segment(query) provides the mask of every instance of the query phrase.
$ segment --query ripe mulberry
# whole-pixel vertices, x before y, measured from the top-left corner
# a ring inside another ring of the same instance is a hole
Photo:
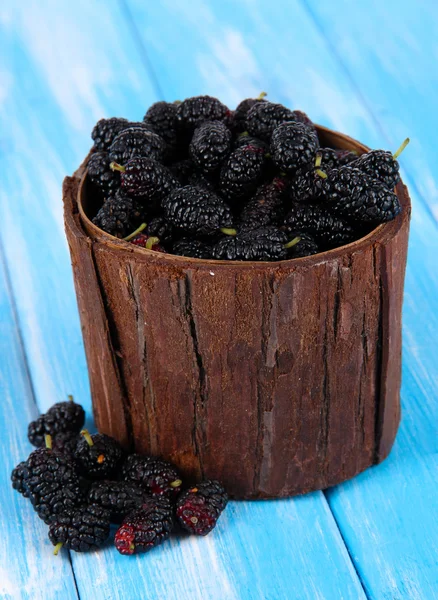
[[[76,434],[80,431],[84,424],[85,420],[85,412],[82,406],[71,399],[71,400],[54,404],[45,414],[39,416],[36,420],[31,422],[28,427],[28,438],[31,444],[37,447],[44,445],[45,435],[48,434],[54,437],[58,434],[68,432]]]
[[[115,195],[108,198],[93,219],[93,223],[99,228],[116,237],[120,238],[124,238],[138,227],[145,219],[144,209],[138,202],[130,198],[123,191],[119,190]]]
[[[201,241],[196,239],[187,238],[183,238],[174,243],[172,250],[172,254],[182,256],[201,259],[210,259],[212,251],[209,245]]]
[[[293,175],[303,169],[310,169],[314,166],[315,162],[316,151],[319,143],[316,133],[307,126],[301,123],[289,122],[278,126],[272,134],[271,145],[271,153],[274,162],[280,170]]]
[[[105,543],[109,537],[110,531],[110,513],[100,506],[94,505],[83,505],[83,506],[71,508],[58,515],[49,528],[49,539],[55,547],[55,553],[57,554],[61,546],[77,552],[84,552],[97,549]]]
[[[355,238],[355,231],[352,226],[342,219],[331,214],[327,210],[325,205],[302,205],[294,204],[290,210],[284,222],[285,229],[289,236],[295,232],[304,232],[313,236],[325,248],[331,248],[349,243]]]
[[[237,235],[224,237],[212,248],[212,258],[220,260],[251,261],[263,261],[282,260],[287,258],[287,250],[285,246],[288,242],[288,238],[284,232],[273,226],[266,226],[261,228],[241,231]]]
[[[249,98],[245,99],[239,103],[235,110],[233,114],[231,129],[236,133],[240,133],[246,131],[246,123],[247,115],[250,109],[255,105],[259,103],[266,102],[264,98],[266,94],[262,93],[258,98]]]
[[[82,436],[78,442],[74,456],[81,473],[86,477],[93,479],[105,479],[111,477],[117,470],[123,458],[124,453],[119,443],[113,438],[104,434],[96,434],[90,435],[87,430],[82,430]]]
[[[172,505],[166,497],[156,498],[149,498],[143,503],[142,507],[133,511],[125,517],[122,524],[117,531],[115,535],[114,541],[116,549],[123,555],[146,552],[159,545],[168,539],[173,528],[174,522]]]
[[[194,164],[205,173],[211,173],[219,169],[224,160],[230,151],[232,135],[230,131],[222,121],[206,121],[199,126],[195,131],[189,147],[189,154]]]
[[[91,136],[94,142],[95,148],[100,151],[104,151],[108,150],[114,139],[121,131],[129,126],[129,122],[127,119],[114,117],[107,119],[102,119],[98,121],[93,129]]]
[[[207,95],[187,98],[178,105],[176,118],[178,126],[183,132],[191,134],[199,125],[205,121],[215,120],[228,122],[231,114],[229,109],[216,98]]]
[[[109,511],[111,515],[111,523],[119,523],[133,510],[140,507],[148,497],[147,493],[143,487],[135,482],[125,481],[109,481],[105,480],[92,483],[88,495],[88,503],[99,506]]]
[[[232,152],[222,167],[220,178],[220,189],[223,196],[232,202],[249,197],[256,189],[262,178],[266,161],[265,153],[263,149],[247,145],[239,148]]]
[[[291,110],[279,104],[268,102],[259,103],[258,102],[247,112],[246,129],[250,135],[254,136],[263,140],[269,142],[274,131],[282,123],[291,121],[295,122],[296,118]]]
[[[239,225],[241,230],[246,229],[254,229],[268,225],[278,225],[284,216],[284,200],[286,184],[283,178],[276,178],[270,183],[262,185],[257,191],[254,197],[248,201],[241,212]]]
[[[226,506],[228,500],[228,496],[222,485],[216,481],[209,480],[198,484],[184,492],[179,497],[177,503],[176,515],[179,522],[182,527],[191,533],[204,536],[208,534],[215,526],[220,515]]]
[[[177,189],[172,192],[164,199],[163,204],[166,218],[171,225],[193,235],[210,235],[216,232],[222,228],[227,228],[232,227],[232,215],[229,206],[222,201],[219,197],[211,193],[192,186],[185,186],[185,187]]]
[[[167,157],[167,146],[164,140],[160,136],[144,127],[134,127],[123,130],[114,140],[109,150],[109,160],[113,162],[124,165],[131,159],[135,157],[142,157],[152,159],[162,163]]]
[[[134,454],[127,457],[122,467],[122,476],[124,480],[138,483],[149,493],[155,496],[173,496],[178,493],[182,482],[179,474],[175,467],[169,463],[159,458]]]
[[[179,187],[179,183],[169,169],[152,159],[141,157],[136,157],[129,160],[124,166],[111,164],[113,169],[120,171],[121,186],[127,195],[138,200],[143,204],[153,208],[158,203],[174,189]]]
[[[178,105],[177,103],[169,103],[162,100],[151,105],[144,117],[143,121],[169,145],[173,145],[176,141],[176,117]]]
[[[94,152],[91,156],[87,166],[88,172],[88,176],[95,190],[105,198],[115,193],[120,185],[120,178],[118,173],[110,169],[110,163],[107,152]]]

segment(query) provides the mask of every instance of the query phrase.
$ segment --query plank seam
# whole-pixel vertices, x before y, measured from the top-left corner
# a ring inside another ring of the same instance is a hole
[[[131,32],[133,40],[139,52],[140,60],[144,67],[151,81],[151,83],[159,99],[164,99],[164,94],[157,76],[148,55],[147,49],[143,41],[134,19],[133,18],[132,13],[126,0],[118,0],[120,6],[121,12],[125,17],[128,28]]]
[[[11,307],[11,311],[16,332],[17,340],[24,367],[24,372],[30,392],[30,402],[34,404],[38,411],[40,410],[36,401],[36,397],[34,385],[31,375],[28,357],[25,349],[24,340],[18,316],[18,312],[14,294],[13,291],[9,269],[4,250],[2,238],[0,235],[0,266],[3,270],[5,275],[6,292]],[[76,578],[71,557],[71,552],[67,550],[69,563],[70,563],[72,576],[78,599],[80,599]]]

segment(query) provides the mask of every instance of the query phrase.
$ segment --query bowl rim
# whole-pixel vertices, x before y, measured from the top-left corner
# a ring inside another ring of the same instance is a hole
[[[410,216],[411,204],[407,188],[400,179],[395,190],[402,206],[402,212],[393,220],[379,225],[366,235],[347,244],[306,257],[288,259],[276,261],[237,261],[194,258],[159,252],[140,247],[109,234],[96,226],[87,215],[83,203],[88,174],[87,163],[93,151],[91,150],[80,167],[73,175],[80,179],[76,200],[81,221],[84,231],[92,240],[116,251],[134,253],[148,262],[159,263],[183,267],[205,268],[210,269],[237,267],[244,269],[271,269],[276,270],[284,268],[290,269],[294,267],[311,266],[344,256],[350,256],[355,253],[363,251],[375,243],[384,243],[395,236],[406,219]],[[331,138],[331,143],[335,142],[336,148],[355,150],[361,153],[368,152],[370,148],[351,137],[323,126],[315,124],[318,133]]]

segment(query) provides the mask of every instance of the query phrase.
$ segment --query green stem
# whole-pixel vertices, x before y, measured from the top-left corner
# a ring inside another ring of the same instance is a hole
[[[318,153],[317,153],[315,161],[315,169],[316,167],[318,170],[321,165],[322,159],[322,155]]]
[[[267,95],[267,93],[263,91],[262,91],[257,98],[257,100],[261,100],[265,98]]]
[[[145,248],[151,250],[153,246],[159,244],[160,240],[158,237],[149,237],[145,245]]]
[[[129,241],[131,240],[144,230],[147,226],[147,223],[142,223],[136,230],[124,238],[121,238],[125,241]]]
[[[393,155],[393,159],[397,159],[409,143],[410,142],[410,138],[406,138],[399,148],[398,149]]]
[[[63,544],[64,543],[60,542],[55,546],[53,553],[55,556],[58,555],[59,550],[62,548]]]
[[[322,178],[325,179],[327,178],[327,174],[325,172],[318,168],[315,172]]]
[[[182,480],[178,479],[170,483],[170,487],[175,488],[180,487],[182,484]]]
[[[113,161],[113,162],[110,163],[110,169],[114,171],[125,172],[125,167]]]
[[[94,445],[94,443],[90,434],[88,430],[87,429],[83,429],[80,433],[81,433],[90,447]]]
[[[226,235],[233,236],[237,235],[237,230],[233,228],[220,228],[220,231]]]
[[[297,236],[287,243],[284,246],[285,249],[289,249],[291,248],[301,241],[301,237]]]
[[[48,449],[52,449],[52,436],[48,434],[46,434],[44,435],[45,443],[45,447]]]
[[[74,398],[73,395],[69,394],[68,396],[68,400],[71,402],[74,402]]]

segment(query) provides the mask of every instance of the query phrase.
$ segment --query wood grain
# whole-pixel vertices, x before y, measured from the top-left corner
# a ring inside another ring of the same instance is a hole
[[[53,547],[47,536],[47,527],[36,515],[29,500],[24,498],[11,487],[10,472],[21,460],[26,460],[30,452],[34,449],[27,440],[27,424],[39,414],[34,399],[13,309],[2,256],[0,252],[0,434],[1,438],[0,453],[1,466],[0,473],[0,527],[2,533],[0,537],[0,597],[4,600],[45,600],[52,598],[78,599],[71,563],[67,560],[57,559],[53,556]]]

